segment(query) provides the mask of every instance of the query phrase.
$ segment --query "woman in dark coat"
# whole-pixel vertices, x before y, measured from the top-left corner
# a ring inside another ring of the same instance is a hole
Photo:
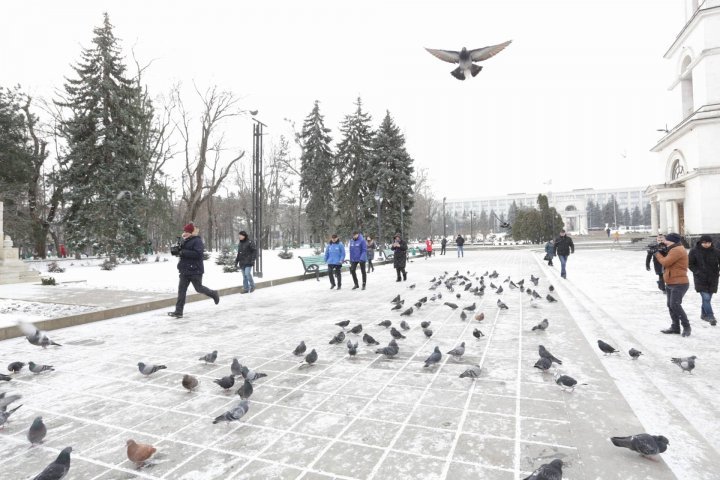
[[[405,270],[407,258],[407,242],[401,238],[401,236],[398,232],[393,239],[393,243],[391,247],[393,251],[393,263],[397,273],[397,277],[396,282],[400,282],[402,273],[402,280],[407,281],[407,273]]]
[[[715,327],[716,321],[711,305],[712,294],[717,293],[718,287],[718,278],[720,274],[720,252],[713,245],[711,236],[703,235],[689,254],[689,263],[688,268],[692,271],[695,289],[701,296],[702,301],[701,312],[701,319],[707,321]]]

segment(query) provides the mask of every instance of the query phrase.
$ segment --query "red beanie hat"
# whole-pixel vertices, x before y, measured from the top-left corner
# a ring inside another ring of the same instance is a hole
[[[186,224],[183,229],[185,233],[190,233],[190,234],[194,232],[195,228],[194,224],[192,222],[187,224]]]

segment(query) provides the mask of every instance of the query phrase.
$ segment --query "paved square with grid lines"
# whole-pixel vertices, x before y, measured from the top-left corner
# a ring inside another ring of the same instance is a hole
[[[562,302],[547,303],[548,283],[536,255],[528,251],[503,250],[488,252],[468,252],[459,260],[453,252],[427,260],[417,259],[408,264],[409,281],[397,283],[391,266],[379,267],[369,275],[367,291],[353,290],[350,275],[343,271],[343,290],[330,290],[327,278],[263,289],[252,294],[223,297],[217,307],[210,300],[186,305],[185,319],[170,319],[162,310],[50,332],[50,337],[64,346],[43,350],[20,338],[0,342],[2,365],[18,360],[54,365],[57,371],[34,375],[25,370],[0,388],[21,393],[23,406],[0,433],[0,470],[4,479],[23,479],[40,472],[64,446],[73,446],[70,479],[107,479],[523,479],[541,464],[560,458],[565,464],[563,479],[676,479],[662,459],[651,461],[612,446],[607,437],[643,432],[642,426]],[[233,358],[268,376],[255,382],[249,413],[238,422],[214,425],[211,420],[239,401],[234,388],[226,394],[211,380],[230,374],[229,364]],[[376,324],[390,319],[397,328],[404,317],[411,326],[396,357],[389,360],[362,343],[362,334],[346,336],[361,345],[357,357],[349,358],[345,344],[331,345],[327,342],[341,329],[332,324],[347,319],[384,345],[391,339],[389,330]],[[476,277],[496,269],[501,276],[486,280],[485,295],[478,297],[456,287],[461,299],[442,286],[430,292],[430,278],[458,270],[476,285]],[[540,343],[564,361],[557,370],[577,378],[581,384],[573,393],[560,390],[550,374],[533,369]],[[153,444],[158,450],[147,466],[139,470],[125,457],[126,439]],[[407,306],[441,291],[443,300],[429,301],[408,318],[390,311],[390,300],[399,293]],[[43,445],[30,449],[25,436],[33,417],[42,416],[49,430]],[[529,284],[530,273],[540,277],[538,301],[502,282],[506,277]],[[301,339],[320,356],[314,367],[303,366],[291,352]],[[442,304],[448,300],[462,307],[475,303],[486,319],[461,321],[460,312]],[[145,378],[135,366],[139,362],[165,364],[168,368]],[[424,369],[423,362],[436,345],[444,352],[440,365]],[[179,383],[185,372],[199,377],[200,387],[187,393]],[[460,373],[476,363],[483,367],[480,379],[459,378]],[[464,340],[466,354],[459,362],[444,354]],[[218,349],[217,363],[208,366],[196,358]],[[432,338],[425,338],[419,322],[431,320]],[[530,329],[546,317],[551,327],[542,333]],[[504,286],[504,293],[497,295],[489,282]],[[485,336],[476,341],[472,329],[480,328]],[[510,310],[497,309],[498,297]]]

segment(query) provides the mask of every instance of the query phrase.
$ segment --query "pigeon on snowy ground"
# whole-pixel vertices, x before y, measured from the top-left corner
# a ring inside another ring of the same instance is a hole
[[[205,362],[206,363],[213,363],[216,361],[217,357],[217,350],[214,350],[214,351],[203,356],[198,359],[201,360]]]
[[[394,357],[399,351],[399,346],[393,339],[386,347],[380,348],[375,351],[376,354],[380,354],[384,355],[388,358]]]
[[[473,367],[467,369],[459,375],[459,378],[470,378],[475,379],[480,377],[481,371],[481,367],[478,365],[471,366]]]
[[[378,343],[373,337],[368,334],[364,334],[363,337],[363,342],[370,346],[373,345],[379,345],[379,341]]]
[[[240,376],[242,375],[242,371],[243,365],[236,359],[238,358],[233,358],[233,360],[231,364],[231,374],[234,376]]]
[[[461,294],[459,293],[457,293],[456,296],[457,299],[460,299],[461,298]]]
[[[499,299],[497,301],[497,306],[501,309],[509,309],[507,305]]]
[[[47,371],[54,371],[54,367],[50,365],[40,365],[33,363],[35,362],[30,361],[28,364],[29,370],[33,373],[38,374]]]
[[[47,433],[47,429],[43,421],[41,415],[35,418],[28,431],[27,436],[28,439],[33,446],[42,443]]]
[[[619,353],[619,351],[615,349],[615,348],[601,340],[597,341],[599,349],[606,355],[609,355],[613,353]]]
[[[0,410],[6,410],[7,406],[23,397],[19,394],[7,395],[5,391],[0,394]]]
[[[537,299],[541,298],[541,295],[535,290],[533,290],[532,293],[533,298]]]
[[[555,290],[553,285],[549,285],[548,289],[549,289],[550,292],[553,292]]]
[[[9,381],[13,378],[8,375],[4,374],[0,374],[0,381]]]
[[[355,326],[350,330],[350,333],[354,334],[358,335],[357,334],[361,333],[363,328],[362,325],[363,324],[359,324]]]
[[[409,324],[404,320],[402,322],[401,320],[400,327],[404,330],[409,330],[410,328]]]
[[[539,369],[543,371],[546,371],[551,368],[552,364],[552,361],[548,358],[542,358],[542,357],[535,363],[534,367]]]
[[[423,332],[427,338],[428,338],[432,337],[433,333],[433,330],[429,329],[430,328],[427,328],[423,329]]]
[[[305,353],[306,349],[306,345],[304,341],[301,341],[298,345],[293,351],[293,355],[298,356],[302,355]]]
[[[420,299],[419,298],[419,302],[423,303],[423,304],[427,302],[429,297],[425,296]]]
[[[72,447],[65,447],[60,453],[56,459],[51,463],[41,472],[36,476],[35,476],[33,480],[60,480],[66,476],[70,468],[70,454],[72,451]]]
[[[358,346],[358,342],[352,343],[349,339],[347,342],[348,353],[351,357],[356,355],[357,353]]]
[[[557,301],[552,295],[548,294],[546,296],[546,300],[550,303],[557,302]]]
[[[240,396],[241,399],[248,399],[252,394],[253,393],[253,389],[252,382],[246,379],[240,387],[236,392],[236,394]]]
[[[414,289],[416,285],[417,284],[412,284],[406,288],[410,289]]]
[[[453,310],[458,308],[458,305],[454,303],[450,302],[445,302],[444,305],[448,306]]]
[[[442,355],[438,346],[436,346],[430,356],[425,360],[424,367],[428,367],[437,363],[441,361]]]
[[[483,321],[485,318],[484,312],[480,312],[480,313],[474,316],[475,320],[479,321]]]
[[[399,331],[393,327],[392,327],[390,331],[391,335],[394,339],[405,339],[406,337]]]
[[[686,371],[692,374],[692,371],[695,367],[695,360],[697,359],[696,355],[684,358],[672,358],[671,361],[682,369],[682,371]]]
[[[479,339],[485,335],[477,328],[473,330],[473,336],[477,339]]]
[[[137,362],[138,369],[142,375],[148,376],[162,369],[168,368],[164,365],[146,364],[142,362]],[[33,364],[30,361],[31,370]]]
[[[244,365],[241,370],[242,377],[246,380],[253,382],[261,378],[267,377],[267,374],[253,371]]]
[[[562,480],[562,469],[563,463],[560,459],[556,459],[547,464],[543,464],[530,475],[523,480]]]
[[[46,332],[40,330],[36,328],[33,324],[26,322],[22,321],[18,323],[18,326],[22,332],[26,337],[29,343],[37,346],[41,346],[42,348],[46,348],[51,345],[56,346],[62,346],[59,344],[54,342],[47,336]]]
[[[430,327],[431,322],[429,321],[422,321],[420,325],[422,329]]]
[[[313,364],[317,361],[318,357],[318,355],[315,349],[312,349],[311,352],[306,355],[304,360],[308,365],[312,365]]]
[[[547,329],[549,325],[549,322],[547,318],[542,320],[539,324],[532,327],[532,331],[539,330],[543,331]]]
[[[7,369],[14,374],[15,374],[19,373],[26,364],[22,362],[16,361],[17,362],[13,362],[8,365]]]
[[[235,383],[235,377],[232,375],[228,375],[230,376],[226,376],[219,379],[214,379],[213,382],[220,386],[222,388],[227,391],[229,389],[233,387]]]
[[[387,328],[391,326],[392,324],[393,323],[389,320],[384,320],[377,324],[379,326],[381,326]]]
[[[666,451],[669,440],[665,437],[661,435],[656,436],[643,433],[635,435],[623,437],[611,437],[611,442],[618,447],[627,448],[644,456],[653,456]]]
[[[500,286],[496,291],[497,294],[501,294],[504,291],[502,286]]]
[[[515,289],[518,288],[516,284],[512,281],[509,282],[509,286],[511,289]]]
[[[448,352],[447,353],[447,354],[452,356],[455,360],[460,360],[464,354],[465,352],[465,342],[462,342],[461,344]]]
[[[540,277],[534,277],[532,274],[530,278],[531,284],[532,282],[534,286],[538,286],[539,278]]]
[[[335,325],[340,327],[344,329],[344,328],[348,326],[350,322],[350,320],[345,320],[335,323]]]
[[[341,331],[335,335],[329,342],[329,344],[339,344],[344,342],[345,338],[345,333]]]
[[[414,307],[419,310],[423,305],[423,303],[419,301],[414,304]]]
[[[214,419],[213,424],[216,424],[222,422],[230,422],[238,420],[244,416],[248,412],[249,408],[249,400],[241,400],[235,407],[219,416]]]
[[[628,353],[629,353],[630,357],[631,357],[635,360],[637,360],[642,354],[642,352],[633,348],[631,348]]]
[[[0,427],[3,427],[4,425],[8,420],[12,413],[13,413],[19,409],[23,405],[21,404],[14,408],[9,410],[0,410]]]
[[[471,305],[463,308],[464,311],[474,311],[476,308],[476,304],[475,302]]]
[[[497,289],[497,286],[492,282],[491,281],[490,286],[493,289]]]
[[[391,303],[396,303],[400,302],[401,298],[402,297],[398,294],[396,297],[391,300]]]
[[[573,392],[577,384],[577,381],[573,378],[567,375],[561,375],[558,373],[555,377],[555,381],[557,385],[564,389],[569,387]]]
[[[550,359],[551,361],[560,365],[562,365],[562,361],[561,361],[552,355],[543,345],[539,345],[538,349],[540,357]]]
[[[461,321],[465,321],[467,318],[467,313],[466,315],[465,311],[461,311],[460,317]]]
[[[139,468],[143,466],[144,464],[157,450],[156,448],[148,444],[138,443],[131,439],[126,441],[127,449],[126,453],[129,460],[135,464]]]
[[[399,310],[403,308],[403,304],[399,303],[397,304],[391,308],[391,311]]]
[[[408,309],[401,313],[401,316],[408,316],[412,314],[414,310],[413,311],[413,307],[408,308]]]
[[[183,377],[182,382],[182,386],[189,391],[191,391],[195,389],[199,384],[197,378],[191,375],[185,374]]]

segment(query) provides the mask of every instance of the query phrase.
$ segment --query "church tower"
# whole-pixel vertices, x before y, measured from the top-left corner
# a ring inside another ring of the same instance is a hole
[[[694,237],[703,234],[720,234],[720,0],[681,0],[684,2],[686,22],[663,57],[673,64],[673,73],[669,86],[676,109],[673,125],[650,151],[658,153],[664,173],[664,183],[650,186],[646,191],[651,203],[652,231],[666,233],[672,231]]]

